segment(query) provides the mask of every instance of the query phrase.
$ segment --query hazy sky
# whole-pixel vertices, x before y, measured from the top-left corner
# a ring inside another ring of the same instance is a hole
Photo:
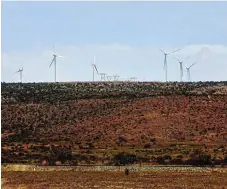
[[[96,57],[96,64],[100,72],[104,72],[109,75],[118,74],[123,79],[134,76],[141,80],[164,81],[163,61],[164,57],[158,46],[167,52],[176,48],[185,47],[173,56],[183,60],[188,56],[192,56],[184,63],[184,68],[196,61],[199,62],[191,70],[191,76],[194,81],[203,80],[226,80],[227,76],[227,2],[2,2],[2,81],[15,82],[19,81],[19,75],[15,73],[22,65],[24,69],[23,78],[26,82],[54,81],[54,67],[48,68],[52,59],[53,43],[55,44],[57,53],[66,57],[57,60],[57,77],[58,81],[92,80],[92,71],[91,64],[95,53]],[[179,63],[169,55],[168,60],[168,80],[175,81],[180,79]],[[184,80],[188,80],[185,73]],[[97,81],[100,76],[96,76]]]

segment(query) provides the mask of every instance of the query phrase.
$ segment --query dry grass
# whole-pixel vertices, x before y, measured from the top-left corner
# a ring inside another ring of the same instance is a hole
[[[143,188],[162,188],[179,189],[183,188],[187,189],[191,188],[198,189],[222,189],[227,188],[227,179],[226,181],[227,173],[211,172],[204,173],[192,172],[184,172],[180,173],[174,172],[132,172],[127,176],[122,172],[87,172],[65,171],[56,171],[48,172],[44,171],[36,172],[14,171],[2,171],[2,188],[6,189],[15,188],[13,189],[25,188],[29,189],[62,188],[66,189],[77,188],[134,188],[138,189]]]

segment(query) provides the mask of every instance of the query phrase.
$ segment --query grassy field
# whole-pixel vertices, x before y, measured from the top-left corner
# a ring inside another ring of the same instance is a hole
[[[14,189],[31,189],[62,188],[66,189],[77,188],[129,188],[137,189],[144,188],[157,188],[180,189],[184,188],[205,189],[222,189],[227,188],[227,172],[223,173],[216,171],[206,171],[202,172],[196,171],[184,171],[180,172],[174,171],[131,171],[128,176],[124,174],[124,171],[6,171],[2,170],[2,188],[7,189],[13,188]]]

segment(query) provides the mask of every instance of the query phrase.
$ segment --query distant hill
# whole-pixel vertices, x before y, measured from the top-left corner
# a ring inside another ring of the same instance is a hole
[[[132,152],[130,149],[134,149],[133,153],[149,157],[168,154],[174,156],[181,155],[189,159],[190,151],[186,154],[188,148],[194,150],[195,145],[200,146],[202,151],[206,151],[213,156],[218,156],[223,157],[227,154],[226,144],[221,151],[213,152],[217,147],[227,143],[227,82],[168,83],[148,82],[102,82],[88,83],[77,82],[73,83],[2,83],[1,93],[2,123],[2,162],[9,162],[25,162],[33,160],[36,162],[45,157],[53,153],[53,148],[69,149],[75,155],[79,153],[89,154],[102,158],[105,156],[99,150],[106,149],[106,157],[110,157],[120,150]],[[148,149],[148,152],[138,151],[140,149]],[[91,150],[91,152],[84,152],[84,150]],[[177,144],[182,146],[172,147]],[[110,153],[114,153],[108,155],[108,148]]]

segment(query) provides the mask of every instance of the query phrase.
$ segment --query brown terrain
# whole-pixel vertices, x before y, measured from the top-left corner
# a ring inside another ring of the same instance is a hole
[[[43,84],[29,84],[2,84],[2,163],[39,163],[44,160],[48,160],[51,155],[58,153],[57,150],[64,151],[64,155],[69,152],[70,158],[63,159],[71,162],[75,160],[80,163],[104,163],[111,164],[114,156],[120,153],[126,153],[134,155],[143,162],[155,162],[159,156],[167,156],[171,159],[186,160],[199,157],[203,154],[207,155],[209,160],[213,159],[225,162],[227,155],[227,86],[226,82],[218,83],[198,84],[189,83],[183,84],[174,83],[168,85],[157,83],[155,88],[149,88],[154,83],[138,84],[118,84],[118,88],[113,90],[105,89],[102,83],[91,84],[87,85],[83,84],[79,88],[77,84],[58,84],[62,89],[50,89]],[[134,86],[138,86],[144,85],[139,89]],[[34,85],[37,89],[33,89]]]
[[[18,172],[14,171],[12,172],[3,172],[2,184],[2,188],[9,189],[43,189],[47,188],[52,189],[62,188],[60,189],[84,188],[88,189],[93,188],[101,188],[99,189],[114,188],[124,189],[128,188],[149,189],[153,188],[172,189],[179,189],[183,188],[192,189],[226,189],[227,187],[226,173],[212,172],[154,172],[133,172],[126,176],[123,172],[89,172],[63,171],[57,171],[47,172],[43,171],[37,172],[26,172],[22,171]]]

